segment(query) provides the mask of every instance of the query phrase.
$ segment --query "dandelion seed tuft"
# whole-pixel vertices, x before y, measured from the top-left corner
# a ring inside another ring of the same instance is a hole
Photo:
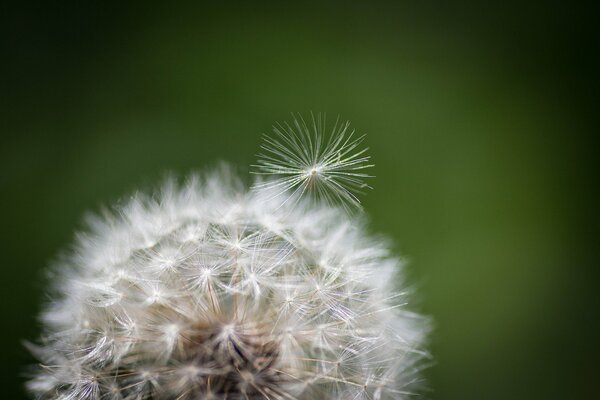
[[[358,195],[363,194],[365,189],[371,188],[364,180],[373,177],[363,171],[373,166],[370,162],[370,156],[366,154],[368,148],[360,148],[365,135],[355,137],[355,131],[350,128],[350,122],[341,122],[338,118],[330,132],[326,132],[327,128],[325,115],[312,114],[308,123],[299,115],[292,114],[293,119],[291,123],[286,122],[273,127],[273,136],[265,135],[258,161],[254,168],[253,173],[271,178],[254,186],[254,190],[268,190],[273,198],[280,198],[282,203],[296,201],[300,198],[307,197],[315,201],[320,201],[332,206],[341,206],[348,210],[360,209],[361,205]]]
[[[427,319],[409,310],[410,294],[393,284],[402,278],[402,264],[389,250],[384,240],[366,235],[361,219],[324,203],[316,204],[303,197],[286,202],[256,190],[246,190],[227,167],[179,184],[169,179],[156,194],[139,194],[113,212],[91,219],[86,233],[78,235],[73,252],[56,267],[49,302],[40,316],[44,329],[37,343],[28,345],[40,362],[26,388],[38,399],[81,400],[170,400],[174,399],[253,400],[340,400],[353,399],[384,400],[412,398],[421,383],[419,372],[427,355],[424,346],[428,330]],[[362,155],[346,156],[360,143],[342,134],[323,147],[312,142],[304,151],[307,159],[321,160],[309,172],[325,182],[356,182],[353,174],[345,181],[331,173],[339,162],[352,170],[368,160]],[[302,146],[301,142],[291,139],[290,146]],[[350,196],[338,190],[338,196]]]

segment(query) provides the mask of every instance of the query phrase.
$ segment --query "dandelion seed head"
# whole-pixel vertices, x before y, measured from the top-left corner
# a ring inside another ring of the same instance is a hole
[[[304,197],[282,202],[278,196],[272,196],[273,182],[261,190],[246,190],[230,169],[225,167],[179,184],[168,179],[156,193],[136,195],[124,205],[91,220],[85,233],[78,235],[73,252],[56,267],[49,302],[40,317],[44,328],[38,344],[28,346],[40,362],[27,387],[37,399],[124,400],[212,399],[217,400],[404,399],[419,391],[419,373],[427,354],[424,348],[429,321],[407,308],[411,295],[393,284],[402,273],[403,264],[389,251],[385,241],[366,235],[361,216],[349,214],[327,202],[316,203]],[[357,142],[348,136],[337,136],[326,146],[309,136],[310,148],[295,158],[312,162],[294,172],[306,187],[337,181],[337,195],[345,198],[340,186],[361,176],[355,175],[348,181],[333,173],[365,165],[363,156],[348,156]]]

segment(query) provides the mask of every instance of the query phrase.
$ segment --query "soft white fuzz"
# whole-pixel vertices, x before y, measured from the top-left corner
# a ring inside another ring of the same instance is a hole
[[[39,344],[30,346],[41,362],[27,388],[41,399],[81,400],[164,399],[292,400],[297,399],[400,399],[412,397],[424,353],[422,348],[428,321],[406,309],[407,292],[395,289],[401,278],[401,262],[389,254],[385,241],[366,235],[361,222],[340,210],[299,200],[294,205],[283,205],[266,192],[247,191],[226,168],[201,178],[196,177],[181,186],[170,180],[153,196],[138,195],[113,213],[92,220],[88,232],[79,236],[73,254],[57,269],[53,281],[57,285],[41,318],[45,329]]]
[[[293,202],[305,196],[314,203],[323,202],[329,205],[341,206],[350,211],[362,208],[357,195],[370,187],[364,180],[372,177],[363,171],[373,166],[370,162],[370,156],[366,154],[368,148],[359,149],[365,135],[356,137],[348,121],[341,123],[338,117],[330,133],[326,132],[327,126],[325,114],[312,114],[308,123],[299,115],[292,114],[292,122],[280,124],[273,127],[273,136],[265,135],[261,153],[253,173],[276,178],[258,183],[254,186],[255,190],[268,189],[274,198],[282,197],[282,202]]]

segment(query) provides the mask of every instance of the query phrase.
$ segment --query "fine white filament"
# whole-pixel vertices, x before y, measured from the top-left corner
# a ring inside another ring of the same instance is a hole
[[[312,113],[309,124],[301,116],[293,115],[292,123],[279,124],[273,127],[273,136],[264,135],[258,162],[254,167],[253,173],[270,177],[271,179],[255,184],[254,189],[259,190],[267,189],[271,191],[272,196],[283,198],[282,202],[295,201],[307,194],[310,199],[326,203],[332,206],[341,206],[350,211],[362,208],[357,195],[372,187],[364,182],[364,178],[372,178],[363,171],[373,166],[370,162],[370,156],[366,154],[368,148],[359,149],[365,135],[355,137],[349,122],[341,122],[337,119],[331,132],[326,132],[326,120],[324,115],[319,114],[315,117]]]

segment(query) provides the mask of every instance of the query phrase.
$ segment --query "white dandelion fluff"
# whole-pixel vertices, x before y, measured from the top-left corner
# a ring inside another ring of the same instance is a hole
[[[348,209],[360,208],[360,202],[357,196],[370,187],[363,179],[372,177],[363,170],[373,166],[370,162],[370,156],[366,154],[368,148],[359,149],[365,135],[355,137],[349,122],[341,122],[337,119],[330,134],[326,132],[326,116],[311,114],[311,119],[308,124],[301,116],[292,114],[293,119],[292,123],[279,124],[273,127],[273,136],[265,135],[261,154],[253,172],[257,174],[272,176],[277,178],[257,183],[255,189],[271,189],[274,197],[282,196],[285,203],[291,199],[297,200],[308,193],[310,199],[323,201],[331,205],[340,205]]]
[[[44,329],[38,344],[29,346],[41,362],[26,386],[37,399],[84,400],[131,400],[212,399],[217,400],[408,399],[418,389],[428,320],[408,309],[409,293],[395,287],[402,275],[402,264],[390,252],[384,240],[366,235],[361,218],[322,204],[318,206],[303,199],[283,204],[267,192],[247,191],[227,167],[200,177],[193,177],[181,186],[169,179],[157,194],[137,196],[111,214],[91,220],[87,233],[79,235],[73,252],[57,267],[51,299],[41,316]]]

